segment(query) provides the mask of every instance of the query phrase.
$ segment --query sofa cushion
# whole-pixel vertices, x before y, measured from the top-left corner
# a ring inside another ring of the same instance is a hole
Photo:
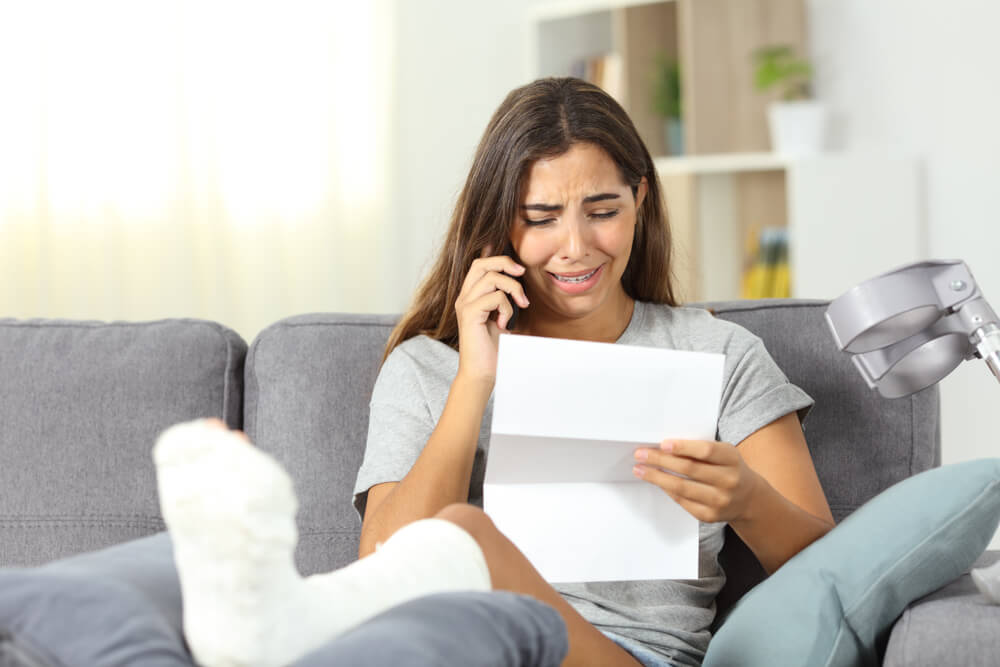
[[[50,563],[40,567],[0,569],[0,666],[41,667],[65,665],[188,667],[193,665],[183,638],[180,585],[173,562],[171,542],[167,533],[163,532],[148,537]]]
[[[242,395],[242,367],[247,344],[234,332],[210,321],[172,320],[138,323],[0,319],[0,488],[0,566],[28,566],[95,549],[163,530],[157,499],[151,449],[157,433],[174,423],[207,416],[221,417],[234,428],[240,426]]]
[[[353,487],[366,442],[370,398],[386,341],[397,317],[388,315],[312,314],[283,319],[260,332],[249,348],[245,371],[246,396],[244,410],[245,431],[255,444],[276,457],[290,473],[299,499],[297,565],[303,574],[326,572],[356,560],[361,525],[352,505]]]
[[[704,661],[705,667],[737,666],[806,665],[847,666],[880,664],[892,625],[908,603],[937,589],[965,573],[989,543],[1000,520],[1000,458],[954,464],[923,472],[894,486],[876,497],[826,535],[799,553],[741,600],[712,640]]]
[[[938,667],[942,665],[992,665],[1000,654],[1000,605],[992,605],[979,591],[967,573],[931,594],[910,604],[893,627],[887,647],[883,667]],[[1000,552],[992,551],[981,556],[973,567],[986,567],[1000,560]]]

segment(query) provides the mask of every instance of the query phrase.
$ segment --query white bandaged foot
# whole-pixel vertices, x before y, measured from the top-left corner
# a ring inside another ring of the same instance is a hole
[[[987,597],[993,604],[1000,604],[1000,561],[999,561],[986,568],[972,569],[971,576],[977,587],[983,595]]]
[[[482,550],[469,534],[451,522],[435,519],[420,520],[399,530],[375,554],[334,572],[301,579],[292,560],[298,536],[294,520],[297,504],[289,476],[276,461],[237,434],[202,420],[175,425],[161,435],[154,448],[161,508],[172,539],[183,599],[185,636],[197,662],[205,667],[286,665],[348,629],[396,604],[430,593],[464,590],[490,590],[490,577]]]

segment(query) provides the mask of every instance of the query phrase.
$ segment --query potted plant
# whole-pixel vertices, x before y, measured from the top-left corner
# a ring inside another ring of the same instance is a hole
[[[798,57],[789,45],[770,45],[754,51],[755,85],[759,91],[778,91],[778,98],[769,105],[768,114],[772,146],[775,152],[787,155],[802,155],[820,153],[825,148],[826,112],[824,105],[812,98],[811,82],[813,70],[809,62]]]
[[[680,69],[677,60],[661,52],[657,57],[654,69],[654,79],[652,89],[652,99],[654,111],[665,119],[664,129],[668,155],[680,155],[684,153]]]

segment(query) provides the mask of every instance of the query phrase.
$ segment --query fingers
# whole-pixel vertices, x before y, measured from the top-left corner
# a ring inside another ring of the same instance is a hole
[[[660,450],[666,453],[670,453],[676,456],[681,456],[717,464],[723,464],[731,462],[735,453],[735,448],[728,444],[715,441],[685,440],[678,440],[673,439],[663,441],[660,445]]]
[[[753,486],[752,478],[747,476],[748,470],[734,447],[726,443],[684,440],[676,441],[666,441],[658,448],[641,448],[635,451],[636,465],[632,471],[636,476],[661,488],[673,499],[699,520],[708,522],[725,521],[741,515],[749,501]]]
[[[700,521],[708,523],[714,523],[726,520],[722,514],[714,507],[681,496],[673,497],[674,501],[694,517]]]
[[[524,274],[527,269],[506,255],[491,256],[492,247],[488,246],[481,251],[480,257],[473,261],[455,305],[460,315],[465,312],[465,317],[477,321],[487,321],[493,311],[497,311],[497,325],[504,330],[513,314],[512,301],[523,308],[529,307],[530,303],[523,286],[516,278]]]
[[[693,480],[680,477],[675,474],[656,468],[644,465],[640,465],[635,468],[636,475],[642,479],[658,486],[680,504],[682,500],[703,505],[707,508],[717,508],[725,505],[729,497],[720,489],[714,486]]]
[[[508,323],[513,315],[513,308],[507,296],[504,292],[497,290],[493,290],[482,296],[470,304],[472,309],[482,314],[483,322],[487,321],[493,311],[498,311],[497,324],[501,329],[506,329]]]
[[[482,279],[488,272],[504,273],[517,277],[523,275],[526,269],[511,258],[505,255],[491,256],[482,255],[479,259],[474,259],[463,283],[461,292],[466,292]],[[483,250],[484,254],[489,251],[489,246]]]
[[[522,307],[528,307],[530,303],[527,297],[522,284],[512,277],[494,272],[488,272],[468,290],[467,299],[474,300],[484,295],[500,290],[508,294]]]
[[[684,447],[674,446],[670,452],[654,448],[642,448],[635,451],[635,458],[638,463],[666,470],[693,480],[713,485],[729,486],[738,480],[738,468],[734,459],[735,449],[726,443],[708,443],[693,441],[684,441]],[[689,455],[679,455],[677,451],[686,451]],[[695,453],[702,455],[696,458]]]
[[[733,497],[731,491],[707,484],[684,478],[657,468],[642,465],[634,467],[634,471],[638,477],[657,486],[686,511],[699,521],[710,523],[727,521],[733,518],[732,501]]]
[[[694,481],[715,486],[728,486],[731,474],[727,466],[705,463],[683,457],[677,457],[652,450],[643,458],[644,451],[636,451],[637,463],[653,468],[657,468]]]
[[[506,296],[498,292],[494,292],[502,297],[500,298],[501,303],[497,306],[498,313],[497,322],[498,327],[504,330],[508,330],[508,324],[513,316],[514,310]]]
[[[210,428],[214,429],[230,431],[232,434],[249,443],[250,441],[249,437],[241,430],[230,430],[227,424],[219,418],[211,417],[203,418],[204,424]]]

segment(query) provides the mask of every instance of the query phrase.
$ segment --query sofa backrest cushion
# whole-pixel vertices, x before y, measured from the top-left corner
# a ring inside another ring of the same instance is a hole
[[[385,344],[397,317],[388,315],[310,314],[286,318],[267,327],[252,341],[246,360],[244,417],[245,431],[256,445],[275,456],[290,471],[299,500],[297,565],[303,574],[324,572],[346,565],[357,558],[360,523],[352,503],[353,487],[366,445],[369,402]]]
[[[157,435],[173,423],[208,416],[220,417],[233,427],[240,427],[243,366],[247,344],[234,332],[215,323],[198,320],[168,320],[138,323],[0,319],[0,566],[27,566],[106,546],[162,530],[151,450]]]
[[[382,353],[396,315],[303,315],[278,322],[261,333],[252,345],[247,359],[245,421],[247,433],[258,445],[276,455],[290,470],[301,498],[299,514],[300,543],[297,561],[304,574],[325,571],[355,560],[360,526],[351,501],[356,472],[362,458],[367,434],[368,404]],[[824,320],[826,301],[763,300],[708,304],[718,317],[736,322],[758,335],[787,377],[817,400],[804,428],[816,467],[836,519],[840,520],[888,486],[939,463],[937,388],[932,388],[906,399],[887,400],[870,391],[845,354],[836,349]],[[723,610],[764,575],[753,556],[730,530],[721,558],[731,580],[719,601]]]

